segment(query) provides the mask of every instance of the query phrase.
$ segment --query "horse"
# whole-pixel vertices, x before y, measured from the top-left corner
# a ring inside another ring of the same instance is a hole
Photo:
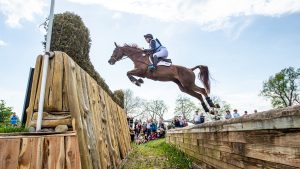
[[[157,81],[168,81],[176,83],[181,91],[190,95],[196,98],[200,101],[203,108],[205,112],[209,112],[209,109],[204,101],[202,95],[204,95],[207,102],[211,108],[219,108],[219,105],[213,103],[208,95],[210,91],[210,86],[209,71],[207,66],[202,65],[198,65],[192,68],[188,68],[181,66],[177,65],[165,66],[157,66],[156,70],[152,71],[148,70],[148,65],[151,64],[149,59],[150,53],[145,54],[143,50],[136,45],[130,45],[126,44],[123,46],[119,46],[115,41],[115,48],[111,57],[108,61],[109,64],[114,65],[116,62],[126,58],[126,56],[133,61],[134,65],[134,69],[127,72],[127,76],[131,82],[140,87],[144,82],[142,78],[146,78],[151,79]],[[193,71],[197,69],[201,70],[198,75],[199,80],[204,84],[204,89],[196,85],[195,82],[196,77]],[[141,77],[138,79],[133,76]]]

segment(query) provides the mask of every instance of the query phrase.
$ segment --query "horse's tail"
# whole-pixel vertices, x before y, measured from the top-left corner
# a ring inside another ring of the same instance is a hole
[[[210,85],[209,72],[208,67],[203,65],[200,65],[196,66],[190,69],[193,71],[198,68],[200,69],[200,71],[198,75],[199,80],[202,82],[205,88],[207,93],[209,94],[210,92]]]

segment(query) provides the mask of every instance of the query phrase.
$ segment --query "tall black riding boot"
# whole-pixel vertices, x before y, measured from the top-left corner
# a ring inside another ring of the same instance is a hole
[[[153,65],[155,70],[157,68],[157,64],[158,60],[157,56],[153,56]]]

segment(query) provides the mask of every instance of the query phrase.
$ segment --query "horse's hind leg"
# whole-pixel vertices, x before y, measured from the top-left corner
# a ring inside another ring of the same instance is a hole
[[[177,80],[173,80],[173,82],[175,82],[178,86],[182,92],[186,93],[198,99],[199,100],[200,100],[202,106],[205,111],[205,112],[209,112],[209,110],[204,101],[201,94],[198,93],[190,89],[183,87],[180,81],[176,79]]]
[[[193,90],[198,92],[204,95],[206,100],[210,107],[219,108],[221,107],[217,104],[214,104],[210,97],[208,95],[205,89],[200,87],[195,84],[194,83]]]

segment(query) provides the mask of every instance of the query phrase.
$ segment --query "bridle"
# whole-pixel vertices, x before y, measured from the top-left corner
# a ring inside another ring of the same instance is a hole
[[[112,59],[116,62],[121,60],[129,58],[128,56],[123,57],[119,59],[116,59],[115,56],[110,59]],[[143,63],[147,65],[149,64],[145,62],[140,60],[136,59],[137,62]],[[139,53],[141,53],[139,51],[137,52],[132,53],[132,55]],[[120,48],[121,47],[116,47],[119,48]],[[121,49],[117,49],[119,50]],[[124,55],[123,54],[123,56],[124,56]]]

